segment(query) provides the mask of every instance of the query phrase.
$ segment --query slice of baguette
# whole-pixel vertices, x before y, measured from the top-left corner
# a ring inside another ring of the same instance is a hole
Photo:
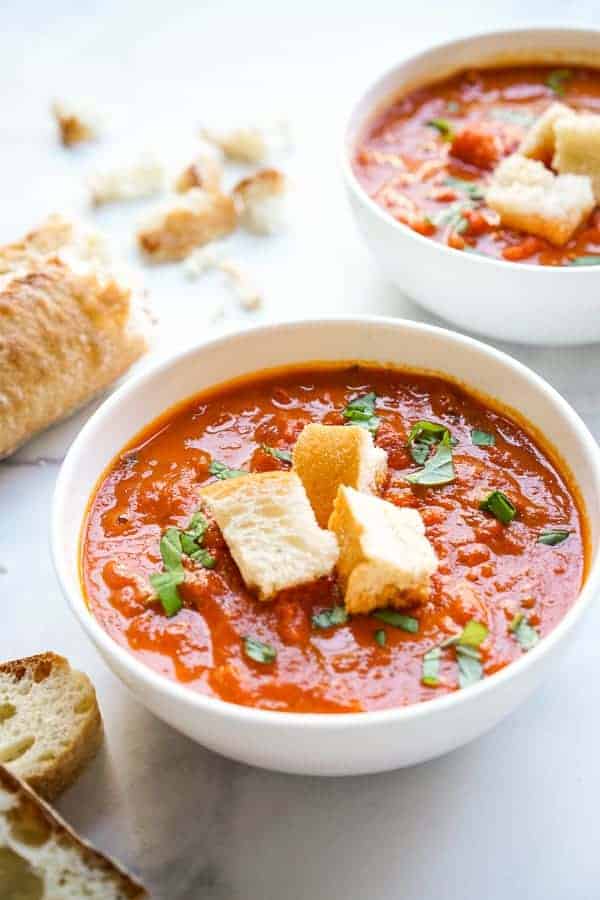
[[[436,571],[438,562],[434,549],[426,537],[424,525],[419,512],[411,508],[399,508],[388,502],[342,485],[339,489],[328,526],[337,536],[340,547],[338,573],[345,597],[346,610],[351,613],[368,613],[374,609],[389,606],[402,608],[424,602],[428,598],[431,575]]]
[[[119,900],[133,900],[149,897],[144,887],[108,857],[98,852],[88,843],[77,836],[73,830],[24,783],[0,765],[0,897],[4,900]]]
[[[375,493],[385,478],[387,470],[387,455],[383,449],[375,447],[370,432],[356,425],[330,426],[312,423],[306,426],[299,436],[293,450],[293,466],[303,483],[319,524],[326,528],[340,484],[347,485],[367,493]]]
[[[330,574],[337,560],[338,548],[335,536],[319,527],[302,483],[295,473],[274,471],[243,476],[216,483],[201,490],[201,495],[220,529],[245,583],[251,590],[257,590],[260,600],[268,600],[282,590],[311,582]]]
[[[71,784],[99,748],[103,734],[101,717],[93,685],[85,674],[72,669],[65,658],[50,652],[0,664],[0,761],[14,774],[24,779],[46,799],[51,799]]]

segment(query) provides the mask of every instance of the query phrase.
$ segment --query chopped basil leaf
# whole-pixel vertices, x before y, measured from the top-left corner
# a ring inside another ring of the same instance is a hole
[[[495,435],[487,432],[476,429],[471,430],[471,438],[473,445],[480,446],[495,446]]]
[[[412,427],[408,436],[408,444],[413,460],[419,465],[423,465],[429,455],[430,447],[442,441],[446,434],[450,434],[449,430],[444,425],[426,420],[419,420]]]
[[[574,259],[568,264],[571,266],[593,266],[600,265],[600,255],[585,255]]]
[[[545,83],[554,93],[560,96],[564,95],[566,82],[571,79],[573,74],[571,70],[565,68],[552,71],[549,75]]]
[[[178,586],[184,579],[184,573],[183,568],[166,571],[150,575],[150,583],[156,592],[165,612],[168,617],[175,615],[181,608],[182,602],[178,590]]]
[[[496,107],[491,110],[491,117],[496,120],[510,123],[525,128],[529,128],[533,123],[536,117],[523,110],[518,108],[504,107]]]
[[[281,461],[292,464],[292,455],[291,451],[286,450],[282,450],[265,444],[260,444],[261,448],[264,452]]]
[[[424,467],[405,477],[409,483],[428,486],[444,485],[453,481],[455,476],[452,457],[451,441],[449,431],[442,439],[434,455],[425,461]]]
[[[552,546],[556,546],[562,543],[570,536],[571,532],[568,530],[563,530],[559,529],[553,530],[549,529],[540,533],[537,540],[537,543]]]
[[[175,527],[168,527],[162,536],[160,542],[160,551],[164,566],[168,570],[181,568],[182,547],[180,531]]]
[[[483,200],[485,195],[484,191],[478,183],[458,178],[451,176],[447,176],[444,180],[444,184],[454,188],[462,193],[467,195],[471,200]]]
[[[515,517],[517,513],[516,508],[504,493],[496,490],[490,493],[488,497],[480,503],[480,509],[489,512],[503,524],[508,525]]]
[[[435,118],[427,121],[426,125],[435,128],[446,141],[452,141],[454,137],[454,131],[451,123],[447,119],[441,118]]]
[[[275,661],[277,654],[276,649],[270,645],[262,642],[247,635],[244,639],[244,649],[247,656],[256,662],[263,664],[269,664]]]
[[[483,676],[483,669],[479,652],[468,646],[457,645],[456,649],[459,672],[459,687],[463,689],[472,685],[481,680]]]
[[[201,547],[197,547],[188,554],[193,561],[201,564],[204,568],[211,569],[215,567],[216,563],[216,558],[205,548]]]
[[[349,421],[345,424],[355,424],[361,427],[366,428],[374,435],[379,427],[379,418],[375,415],[376,399],[376,395],[373,391],[364,395],[357,397],[348,403],[343,412],[343,416]]]
[[[206,531],[208,527],[208,521],[201,511],[197,511],[192,517],[189,524],[183,533],[193,540],[199,543],[203,540]]]
[[[439,686],[439,670],[442,651],[440,647],[433,647],[424,654],[422,668],[422,683],[427,686],[434,687]]]
[[[452,100],[447,103],[447,109],[449,113],[454,114],[458,113],[460,109],[459,103],[453,100]]]
[[[215,476],[219,479],[224,480],[246,475],[249,473],[245,470],[231,469],[223,463],[216,460],[212,460],[209,467],[210,474]]]
[[[449,207],[434,217],[433,222],[437,227],[442,227],[447,226],[452,230],[456,230],[456,227],[462,222],[466,222],[462,215],[465,211],[473,208],[472,203],[466,200],[462,200],[451,204]]]
[[[348,619],[348,613],[344,607],[336,605],[331,608],[323,610],[319,613],[312,616],[312,623],[315,628],[324,629],[345,624]]]
[[[374,635],[375,640],[378,645],[382,647],[386,644],[387,637],[385,629],[378,629]]]
[[[521,612],[516,615],[509,626],[509,631],[513,633],[524,651],[530,650],[539,642],[540,638],[538,633],[527,621],[525,615]]]
[[[414,618],[390,609],[383,609],[373,613],[374,617],[392,626],[410,633],[417,633],[419,628],[419,624],[418,620]]]
[[[488,630],[487,626],[473,619],[472,619],[465,626],[457,641],[457,646],[468,646],[474,648],[478,648],[488,635]]]

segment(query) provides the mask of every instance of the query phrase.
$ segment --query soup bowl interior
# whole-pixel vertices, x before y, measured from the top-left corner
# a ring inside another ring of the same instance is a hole
[[[212,750],[248,763],[289,772],[319,774],[348,774],[380,771],[419,762],[453,749],[487,730],[525,698],[549,669],[597,589],[599,577],[600,455],[593,438],[567,403],[545,382],[511,358],[473,340],[438,328],[398,320],[354,318],[334,318],[259,327],[196,346],[130,380],[106,401],[84,427],[70,449],[57,481],[52,518],[52,548],[56,569],[65,594],[77,619],[111,668],[141,702],[162,719]],[[88,609],[80,580],[80,539],[89,499],[104,469],[135,434],[169,407],[205,389],[260,370],[313,362],[361,361],[441,374],[512,410],[539,432],[576,476],[590,526],[589,573],[579,599],[550,635],[521,659],[469,689],[409,707],[372,712],[344,714],[294,714],[241,707],[197,693],[151,670],[110,638]]]
[[[446,43],[409,58],[385,73],[365,92],[352,109],[345,129],[340,165],[359,230],[386,277],[427,309],[464,329],[504,340],[543,345],[574,345],[600,340],[600,314],[596,299],[600,282],[600,267],[553,267],[511,262],[456,250],[423,236],[393,218],[368,196],[353,171],[352,158],[358,142],[376,115],[394,99],[422,85],[434,83],[465,69],[526,64],[598,66],[598,31],[590,30],[532,28],[478,35]]]

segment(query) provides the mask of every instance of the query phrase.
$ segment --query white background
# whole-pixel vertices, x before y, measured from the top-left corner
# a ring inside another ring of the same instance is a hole
[[[597,812],[600,792],[598,639],[600,611],[595,609],[551,679],[523,708],[488,736],[444,758],[414,769],[364,778],[322,780],[271,774],[228,762],[195,745],[146,713],[104,667],[68,612],[53,573],[48,548],[48,516],[58,463],[88,411],[30,444],[0,468],[0,659],[51,649],[62,652],[94,678],[105,717],[108,741],[97,760],[58,804],[62,812],[83,833],[139,871],[159,900],[468,900],[471,896],[495,900],[595,900],[600,894]],[[343,113],[365,83],[404,54],[463,32],[530,23],[600,25],[599,2],[492,2],[341,2],[153,2],[11,2],[0,6],[0,84],[3,88],[0,127],[0,239],[13,239],[52,210],[86,212],[85,173],[107,156],[149,146],[172,151],[192,142],[200,124],[235,123],[271,112],[288,116],[295,131],[296,152],[280,164],[296,181],[293,223],[287,235],[272,239],[234,237],[231,254],[246,266],[266,295],[259,314],[241,313],[216,277],[189,283],[178,266],[143,273],[161,322],[155,356],[225,328],[267,318],[333,312],[374,312],[432,320],[383,281],[355,232],[340,181],[337,157]],[[567,351],[507,347],[510,352],[537,370],[571,401],[596,435],[600,436],[599,353],[593,346]],[[114,110],[111,138],[99,146],[69,153],[58,146],[48,109],[52,96],[89,96]],[[148,203],[91,215],[134,260],[132,234]],[[225,319],[210,323],[224,301]]]

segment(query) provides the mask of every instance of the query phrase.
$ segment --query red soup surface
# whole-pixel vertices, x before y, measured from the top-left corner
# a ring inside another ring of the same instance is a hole
[[[434,686],[423,681],[425,654],[459,632],[473,619],[489,630],[475,654],[481,677],[488,677],[528,651],[524,647],[549,633],[576,599],[584,574],[584,524],[569,483],[536,440],[507,415],[488,406],[446,379],[389,369],[350,365],[282,370],[231,383],[166,413],[138,436],[107,469],[92,499],[82,541],[82,578],[92,612],[112,638],[150,667],[198,692],[240,704],[273,710],[343,713],[403,706],[459,689],[459,654],[454,646],[441,647]],[[319,627],[312,617],[343,602],[334,576],[279,594],[273,602],[259,602],[246,588],[215,523],[209,521],[203,544],[216,563],[210,570],[186,557],[185,579],[178,589],[184,606],[168,618],[148,579],[162,568],[159,540],[170,525],[184,530],[199,507],[199,487],[215,480],[216,463],[253,472],[289,468],[289,452],[306,423],[345,424],[344,407],[353,399],[372,392],[376,394],[377,444],[388,452],[389,475],[382,494],[390,503],[419,509],[440,562],[427,604],[406,612],[419,624],[414,634],[371,615],[357,615],[330,627]],[[411,426],[422,419],[446,425],[451,435],[455,478],[449,485],[426,487],[408,483],[405,476],[417,469],[408,443]],[[515,518],[506,525],[479,505],[492,491],[502,491],[517,510]],[[276,650],[274,661],[254,661],[245,650],[248,635]]]
[[[600,70],[578,67],[560,68],[534,66],[464,71],[444,81],[429,85],[394,100],[373,119],[355,150],[352,167],[363,188],[388,214],[424,235],[459,250],[510,260],[543,265],[600,264],[600,211],[596,208],[564,247],[556,247],[546,240],[500,225],[496,213],[484,205],[484,190],[493,170],[503,157],[515,152],[530,125],[552,103],[557,100],[577,110],[600,113]]]

